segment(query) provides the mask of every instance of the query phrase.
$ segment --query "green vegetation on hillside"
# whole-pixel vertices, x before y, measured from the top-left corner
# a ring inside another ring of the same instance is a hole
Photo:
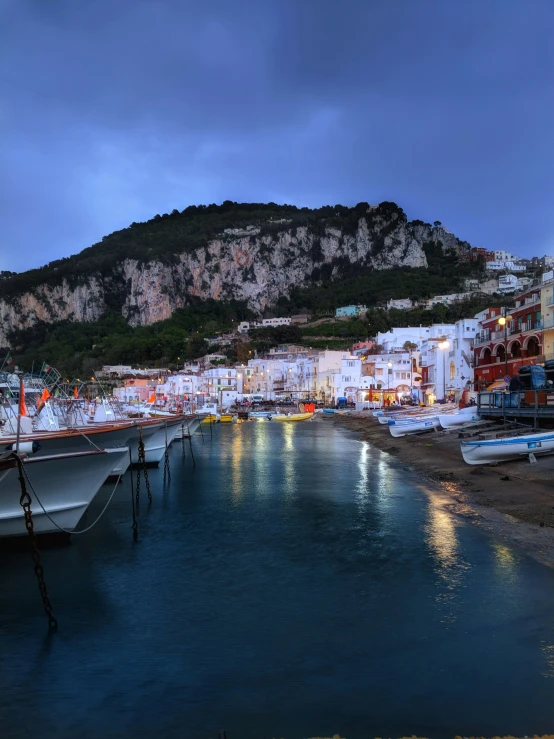
[[[305,289],[297,288],[293,289],[289,298],[281,297],[277,304],[277,309],[283,315],[296,313],[303,310],[315,312],[334,311],[336,307],[353,304],[364,304],[370,306],[376,306],[394,298],[410,298],[416,300],[443,294],[462,292],[464,279],[482,274],[483,262],[459,262],[457,256],[451,253],[444,253],[441,244],[426,243],[424,247],[429,264],[428,268],[417,268],[403,267],[387,270],[361,269],[356,265],[345,265],[342,279],[330,281],[329,277],[321,284]]]
[[[170,319],[147,326],[130,327],[119,313],[109,311],[99,321],[88,323],[74,323],[67,321],[54,324],[39,323],[29,329],[14,332],[9,336],[15,361],[23,370],[30,370],[34,362],[36,368],[45,360],[67,375],[88,375],[105,364],[128,364],[143,366],[163,366],[180,363],[207,354],[210,344],[204,339],[221,329],[231,330],[239,322],[254,317],[244,304],[236,302],[226,303],[212,301],[196,301],[192,308],[176,310]]]
[[[17,274],[4,273],[0,282],[0,298],[8,299],[28,290],[33,290],[41,284],[58,284],[65,278],[71,285],[80,284],[96,272],[115,283],[110,287],[117,293],[125,288],[114,269],[115,265],[125,259],[137,259],[140,263],[155,260],[171,263],[177,260],[179,254],[207,246],[210,240],[223,234],[225,229],[259,227],[262,235],[309,225],[314,232],[323,236],[327,227],[341,228],[344,233],[355,234],[360,217],[365,216],[369,224],[376,218],[387,220],[392,228],[399,222],[408,222],[404,211],[394,203],[385,202],[368,212],[368,203],[361,203],[351,208],[340,205],[322,207],[314,209],[285,205],[225,201],[220,205],[191,205],[182,211],[174,210],[170,214],[156,215],[153,219],[140,223],[133,223],[128,227],[104,237],[102,241],[70,257],[54,261],[40,268]],[[382,237],[388,232],[384,227]]]

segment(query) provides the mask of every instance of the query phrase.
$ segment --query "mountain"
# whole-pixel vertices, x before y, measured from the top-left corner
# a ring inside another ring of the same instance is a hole
[[[207,300],[240,302],[257,314],[274,305],[284,305],[295,291],[314,288],[360,272],[369,273],[400,268],[427,269],[430,253],[448,256],[455,262],[468,255],[470,247],[436,222],[432,225],[417,221],[408,221],[404,211],[394,203],[384,202],[374,207],[362,202],[351,209],[340,205],[312,209],[272,204],[240,204],[227,201],[221,205],[191,206],[115,232],[78,254],[20,274],[0,273],[0,346],[9,346],[14,332],[60,321],[93,322],[108,312],[120,314],[129,326],[146,326],[170,318],[174,311]]]

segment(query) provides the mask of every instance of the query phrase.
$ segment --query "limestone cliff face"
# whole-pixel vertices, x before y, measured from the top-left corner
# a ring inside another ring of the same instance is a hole
[[[9,332],[13,329],[28,328],[39,321],[52,322],[61,320],[94,321],[108,308],[116,304],[131,325],[145,325],[168,318],[176,308],[185,307],[191,295],[203,299],[245,300],[253,310],[259,312],[295,287],[301,287],[339,277],[346,264],[380,270],[403,266],[427,267],[424,243],[441,241],[446,247],[462,251],[470,247],[439,226],[434,227],[418,222],[410,223],[395,213],[362,218],[347,231],[333,227],[312,228],[308,226],[292,227],[285,222],[274,225],[269,233],[258,226],[226,229],[202,247],[179,254],[169,262],[128,259],[115,263],[109,277],[98,273],[75,275],[71,282],[64,278],[56,285],[50,280],[27,291],[4,298],[0,281],[0,346],[9,344]]]

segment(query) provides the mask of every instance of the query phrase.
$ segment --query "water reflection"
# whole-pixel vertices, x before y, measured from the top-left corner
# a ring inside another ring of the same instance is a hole
[[[235,503],[239,502],[243,494],[242,458],[243,457],[244,437],[238,425],[233,428],[234,433],[231,448],[231,477],[232,487],[231,485],[233,499]]]
[[[544,677],[549,678],[554,677],[554,644],[548,644],[542,641],[541,646],[541,650],[546,660],[547,667],[542,673]]]
[[[461,557],[454,516],[444,508],[444,504],[435,498],[430,498],[428,506],[428,519],[424,528],[426,542],[433,555],[435,572],[438,576],[437,590],[434,601],[441,606],[441,622],[450,626],[457,620],[457,602],[458,592],[462,585],[464,573],[468,566]]]
[[[367,502],[368,493],[369,471],[369,444],[366,442],[361,442],[358,460],[359,479],[356,486],[357,496],[356,496],[359,503],[363,503]]]
[[[296,425],[292,423],[282,423],[283,447],[283,460],[284,472],[283,489],[287,502],[291,502],[295,495],[296,477],[296,462],[297,464],[294,441]]]

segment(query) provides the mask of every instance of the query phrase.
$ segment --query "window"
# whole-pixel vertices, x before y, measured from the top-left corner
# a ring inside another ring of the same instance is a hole
[[[376,376],[382,376],[383,374],[383,369],[381,368],[376,368],[375,371]]]
[[[450,379],[453,380],[455,379],[456,373],[456,369],[454,361],[450,362]]]
[[[353,367],[355,366],[355,362],[353,361],[348,361],[347,366],[349,367]]]

